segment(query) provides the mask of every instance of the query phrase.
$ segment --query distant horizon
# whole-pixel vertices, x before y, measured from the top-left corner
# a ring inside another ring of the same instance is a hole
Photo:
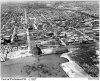
[[[18,1],[14,0],[1,0],[1,3],[5,3],[3,4],[8,3],[17,3],[15,4],[20,3],[28,3],[32,2],[37,3],[35,2],[40,3],[48,3],[61,2],[94,2],[92,3],[96,2],[99,3],[99,0],[16,0]]]
[[[9,5],[9,7],[13,7],[17,6],[15,7],[20,6],[28,6],[28,5],[33,7],[34,8],[61,8],[59,7],[63,8],[67,8],[68,7],[73,8],[77,7],[78,9],[78,7],[84,10],[93,11],[93,12],[98,14],[99,8],[99,4],[98,0],[93,1],[95,0],[91,1],[93,0],[90,1],[84,1],[86,0],[82,1],[77,0],[79,1],[75,0],[74,1],[70,0],[72,1],[66,0],[68,1],[61,1],[63,0],[59,1],[60,0],[56,1],[54,0],[50,1],[52,0],[48,1],[44,0],[42,1],[38,1],[40,0],[36,1],[32,0],[28,1],[27,0],[23,1],[25,0],[21,1],[23,0],[18,1],[14,1],[8,0],[10,2],[5,2],[5,0],[4,1],[4,3],[1,3],[2,10],[4,8],[8,8]]]

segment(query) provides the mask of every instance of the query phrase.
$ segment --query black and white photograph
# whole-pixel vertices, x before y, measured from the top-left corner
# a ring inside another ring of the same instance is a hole
[[[62,1],[52,1],[48,0],[38,1],[33,0],[21,1],[23,0],[19,1],[16,0],[7,2],[2,0],[0,4],[1,4],[1,11],[0,15],[1,23],[0,34],[1,42],[0,56],[1,64],[0,69],[1,67],[1,73],[0,77],[2,78],[6,77],[8,78],[13,77],[17,78],[18,77],[28,77],[33,78],[31,77],[42,78],[79,78],[98,79],[99,77],[99,53],[100,55],[99,48],[99,0],[90,1],[86,0],[80,1],[72,1],[68,0]]]

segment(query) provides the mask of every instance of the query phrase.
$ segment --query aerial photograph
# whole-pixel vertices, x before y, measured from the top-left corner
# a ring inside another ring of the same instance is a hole
[[[99,53],[100,55],[99,48],[99,2],[98,0],[92,1],[48,1],[34,1],[30,0],[32,1],[18,1],[2,2],[1,5],[1,35],[0,33],[1,43],[0,55],[1,65],[1,77],[26,77],[57,78],[83,78],[98,79],[99,77]]]

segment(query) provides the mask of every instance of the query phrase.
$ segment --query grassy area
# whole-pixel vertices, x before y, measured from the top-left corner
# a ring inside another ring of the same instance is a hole
[[[9,60],[3,63],[1,63],[1,73],[2,75],[0,76],[5,77],[19,77],[17,76],[24,77],[68,77],[61,67],[59,65],[62,63],[67,62],[67,60],[63,58],[60,58],[60,55],[57,55],[53,54],[51,55],[41,56],[39,57],[39,61],[37,61],[37,57],[25,57],[12,60]]]

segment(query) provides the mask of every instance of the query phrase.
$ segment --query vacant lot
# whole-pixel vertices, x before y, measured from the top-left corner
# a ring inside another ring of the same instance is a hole
[[[64,71],[63,72],[62,68],[60,68],[59,64],[66,62],[67,62],[67,60],[63,58],[60,58],[60,55],[57,55],[53,54],[51,55],[41,56],[40,55],[39,60],[38,62],[37,57],[26,57],[15,59],[9,60],[3,63],[2,61],[1,66],[1,71],[2,69],[1,73],[2,75],[0,76],[5,77],[68,77]]]

